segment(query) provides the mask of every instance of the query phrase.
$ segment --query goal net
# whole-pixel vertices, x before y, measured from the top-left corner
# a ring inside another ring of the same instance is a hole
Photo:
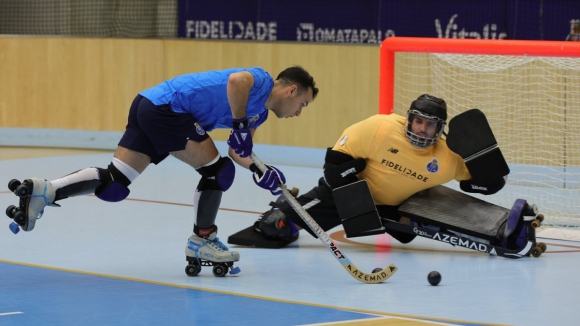
[[[544,224],[565,227],[580,227],[580,43],[565,42],[449,39],[430,39],[391,37],[385,40],[381,46],[380,94],[379,101],[381,113],[396,113],[405,115],[410,103],[421,94],[427,93],[443,98],[447,102],[449,119],[468,109],[477,108],[484,112],[511,170],[506,187],[496,195],[476,197],[510,209],[516,199],[521,198],[538,206],[540,212],[547,216]],[[457,182],[451,182],[448,186],[458,189]]]

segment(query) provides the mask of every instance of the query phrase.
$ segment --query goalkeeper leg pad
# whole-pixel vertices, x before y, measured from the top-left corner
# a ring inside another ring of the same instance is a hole
[[[337,210],[347,237],[354,237],[371,235],[384,233],[385,231],[376,208],[366,180],[361,180],[344,186],[333,189],[333,195]]]

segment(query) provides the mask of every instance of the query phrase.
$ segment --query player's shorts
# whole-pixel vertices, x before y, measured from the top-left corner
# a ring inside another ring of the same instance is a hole
[[[157,164],[164,160],[171,152],[184,150],[188,140],[199,142],[206,140],[209,136],[197,122],[197,120],[188,113],[174,113],[169,105],[163,105],[157,106],[141,95],[137,95],[130,108],[126,129],[118,145],[147,155],[151,158],[152,163]]]

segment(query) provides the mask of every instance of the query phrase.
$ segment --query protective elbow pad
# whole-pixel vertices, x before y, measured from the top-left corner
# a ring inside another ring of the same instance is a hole
[[[366,162],[363,158],[355,159],[349,155],[341,152],[335,151],[329,148],[326,153],[324,168],[324,177],[329,186],[333,188],[339,187],[358,181],[357,175],[366,168]]]
[[[506,183],[507,175],[484,185],[478,184],[473,183],[472,180],[465,180],[460,182],[460,187],[464,192],[475,193],[480,193],[486,195],[490,195],[496,193],[504,187]]]

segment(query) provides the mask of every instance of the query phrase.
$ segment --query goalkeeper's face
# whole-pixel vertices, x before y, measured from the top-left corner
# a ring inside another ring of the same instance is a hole
[[[407,137],[413,146],[423,148],[434,145],[441,135],[446,122],[434,116],[427,115],[415,110],[409,111],[405,130]]]

